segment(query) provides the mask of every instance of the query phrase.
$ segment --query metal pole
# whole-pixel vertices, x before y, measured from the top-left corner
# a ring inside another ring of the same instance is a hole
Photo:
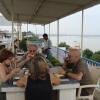
[[[21,26],[22,25],[20,21],[19,26],[19,40],[22,40],[23,36],[22,37]]]
[[[37,25],[35,24],[36,36],[37,34]]]
[[[19,40],[19,23],[17,21],[17,37]]]
[[[49,40],[50,38],[50,22],[49,24]]]
[[[14,27],[13,16],[12,18],[12,52],[14,52],[14,34],[13,29],[14,31]]]
[[[82,56],[83,52],[82,54],[83,50],[83,26],[84,22],[83,24],[84,18],[84,10],[82,10],[82,20],[81,33],[81,58]]]
[[[21,27],[21,22],[19,22],[18,21],[17,26],[18,38],[20,40],[22,40],[22,36]]]
[[[27,32],[26,37],[27,35],[27,41],[28,39],[28,20],[27,23]]]
[[[45,23],[44,25],[44,34],[45,32]]]
[[[58,49],[59,41],[59,20],[57,20],[57,57],[59,60],[59,47]]]
[[[11,44],[12,48],[12,52],[16,51],[14,49],[14,31],[13,33],[14,27],[14,21],[13,23],[14,18],[14,14],[13,9],[14,9],[13,4],[13,0],[11,0],[12,12],[11,11],[12,16],[11,14],[12,20],[12,42],[11,40],[12,46]]]

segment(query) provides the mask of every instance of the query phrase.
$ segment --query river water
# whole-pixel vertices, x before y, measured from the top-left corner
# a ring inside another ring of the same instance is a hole
[[[97,51],[100,50],[100,36],[96,37],[97,36],[93,37],[92,36],[90,37],[84,37],[83,40],[83,50],[87,48],[93,51]],[[65,43],[69,45],[72,47],[76,46],[80,46],[81,44],[81,37],[79,36],[60,36],[59,39],[59,43],[63,42],[67,42]],[[56,46],[57,44],[57,37],[55,36],[50,36],[50,40],[51,40],[53,45]]]

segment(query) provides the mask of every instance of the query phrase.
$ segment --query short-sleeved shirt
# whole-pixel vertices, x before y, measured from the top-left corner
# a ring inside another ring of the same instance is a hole
[[[42,42],[42,48],[46,49],[51,48],[52,45],[51,40],[48,39],[48,40],[43,39]]]
[[[83,62],[81,58],[76,64],[68,64],[66,68],[66,66],[64,67],[66,71],[72,72],[73,73],[77,73],[82,72],[83,74],[82,80],[80,80],[80,85],[87,85],[92,83],[92,82],[89,70],[87,65],[84,61]]]

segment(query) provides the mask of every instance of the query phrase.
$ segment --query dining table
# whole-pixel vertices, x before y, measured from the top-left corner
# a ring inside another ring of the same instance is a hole
[[[80,85],[78,81],[71,79],[66,78],[62,78],[60,79],[61,83],[59,85],[55,86],[53,86],[53,91],[58,91],[58,96],[59,100],[76,100],[76,89],[79,88]],[[5,99],[0,99],[1,100],[25,100],[25,94],[24,96],[25,92],[25,88],[19,87],[16,86],[15,82],[12,82],[15,84],[9,85],[2,85],[0,88],[0,95],[2,93],[6,93],[5,97],[6,95]]]

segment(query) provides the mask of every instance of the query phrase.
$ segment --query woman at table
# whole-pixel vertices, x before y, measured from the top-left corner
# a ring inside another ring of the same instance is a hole
[[[14,68],[12,71],[10,68],[11,63],[14,56],[14,54],[10,51],[6,49],[4,49],[0,51],[0,83],[8,83],[14,75],[17,75],[15,74],[19,72],[19,68]]]
[[[61,84],[60,83],[60,79],[55,76],[53,76],[50,72],[49,74],[48,65],[44,58],[40,56],[37,56],[33,59],[32,64],[32,65],[29,75],[27,75],[23,77],[18,81],[17,80],[17,85],[23,87],[21,86],[26,87],[25,90],[25,99],[28,100],[51,100],[52,90],[52,84],[55,85]]]

